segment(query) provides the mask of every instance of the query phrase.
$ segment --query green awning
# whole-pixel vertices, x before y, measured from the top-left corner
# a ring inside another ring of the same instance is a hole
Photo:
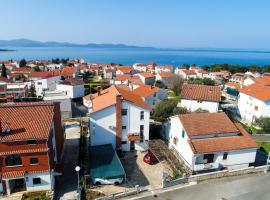
[[[236,98],[239,94],[239,91],[233,88],[229,87],[227,88],[227,92],[229,95],[236,96]]]
[[[90,175],[92,178],[109,179],[121,178],[125,178],[125,172],[118,156],[110,143],[105,145],[101,145],[93,146],[90,149]]]

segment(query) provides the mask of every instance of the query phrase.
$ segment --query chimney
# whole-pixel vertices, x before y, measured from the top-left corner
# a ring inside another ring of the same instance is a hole
[[[122,104],[123,98],[121,94],[120,94],[116,96],[116,150],[120,150],[121,148],[122,131],[122,112],[121,114],[122,108]]]
[[[101,94],[101,86],[98,86],[97,89],[98,96],[102,95]]]

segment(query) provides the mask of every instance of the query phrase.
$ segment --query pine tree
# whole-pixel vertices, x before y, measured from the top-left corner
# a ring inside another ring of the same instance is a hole
[[[37,97],[36,92],[36,90],[34,82],[32,82],[30,87],[29,94],[28,96],[31,97]]]
[[[2,69],[1,76],[7,78],[7,67],[6,69],[4,62],[2,65]]]

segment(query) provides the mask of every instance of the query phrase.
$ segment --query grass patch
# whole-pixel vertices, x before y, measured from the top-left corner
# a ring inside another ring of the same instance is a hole
[[[178,97],[173,90],[169,90],[168,93],[168,97],[173,98],[174,98]]]
[[[270,142],[256,142],[259,147],[264,151],[267,153],[269,153],[270,151]]]
[[[22,200],[50,200],[50,198],[46,196],[46,192],[31,192],[27,193],[24,193],[22,197]]]
[[[88,190],[86,195],[86,199],[88,200],[92,200],[100,197],[104,197],[106,195],[98,191]]]

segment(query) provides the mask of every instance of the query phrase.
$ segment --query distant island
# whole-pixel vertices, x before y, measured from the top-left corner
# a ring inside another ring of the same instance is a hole
[[[16,51],[15,50],[7,49],[1,49],[0,47],[0,52],[12,51]]]
[[[12,40],[0,40],[0,47],[82,47],[101,48],[136,48],[151,49],[155,49],[151,47],[143,47],[130,45],[120,44],[98,44],[94,43],[82,44],[71,43],[65,42],[58,42],[52,41],[44,42],[26,39],[16,39]]]

